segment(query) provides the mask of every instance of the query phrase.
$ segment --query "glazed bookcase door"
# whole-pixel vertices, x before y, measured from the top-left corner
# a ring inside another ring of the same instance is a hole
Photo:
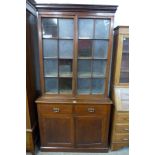
[[[50,94],[72,94],[73,88],[72,84],[73,82],[73,64],[74,44],[74,19],[72,18],[65,18],[47,17],[43,17],[41,21],[42,31],[42,35],[43,65],[44,85],[44,89],[45,93]]]
[[[41,74],[42,78],[41,82],[42,84],[42,92],[49,95],[69,95],[73,96],[80,95],[85,95],[87,96],[92,95],[103,96],[107,96],[108,89],[109,71],[110,58],[112,37],[112,18],[103,18],[105,17],[96,18],[96,16],[91,17],[83,16],[57,16],[48,16],[44,15],[39,17],[40,19],[40,29],[41,57],[40,55],[42,72]]]
[[[122,41],[122,53],[121,62],[120,73],[120,77],[119,82],[123,84],[128,83],[129,83],[129,36],[127,35],[123,35],[121,39]]]
[[[108,60],[108,51],[110,31],[110,27],[111,23],[110,19],[106,19],[102,18],[98,19],[90,18],[79,18],[78,21],[78,64],[77,66],[78,70],[77,77],[77,91],[78,95],[91,95],[89,94],[98,95],[103,95],[105,91],[105,83],[107,79],[106,69]]]

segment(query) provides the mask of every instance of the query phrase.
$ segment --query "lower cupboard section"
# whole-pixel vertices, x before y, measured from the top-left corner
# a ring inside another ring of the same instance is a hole
[[[39,124],[40,128],[41,146],[41,150],[46,151],[65,151],[88,152],[107,152],[108,150],[108,141],[110,112],[111,106],[110,104],[104,105],[86,105],[80,106],[80,108],[75,106],[67,105],[61,107],[60,104],[46,104],[41,103],[43,104],[38,104]],[[98,114],[96,111],[100,111]],[[99,106],[101,109],[99,110]],[[75,110],[78,109],[80,110]]]

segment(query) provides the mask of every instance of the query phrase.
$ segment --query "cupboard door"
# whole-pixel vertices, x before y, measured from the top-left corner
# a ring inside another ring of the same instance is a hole
[[[73,118],[71,116],[67,115],[64,115],[57,114],[53,115],[42,115],[42,118],[40,118],[40,125],[41,141],[42,147],[55,147],[72,146],[73,144]]]
[[[78,116],[75,118],[76,132],[76,146],[79,147],[101,147],[106,146],[107,141],[106,140],[106,135],[108,134],[106,130],[107,126],[105,118],[102,117],[104,116]]]

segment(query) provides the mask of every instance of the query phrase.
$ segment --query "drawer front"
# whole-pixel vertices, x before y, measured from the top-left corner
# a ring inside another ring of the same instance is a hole
[[[41,104],[39,105],[38,106],[38,112],[41,114],[71,114],[72,112],[72,105],[67,105],[53,104]]]
[[[76,105],[75,108],[75,113],[78,114],[84,114],[89,115],[92,114],[90,115],[95,114],[106,114],[108,111],[109,113],[110,107],[109,105]]]
[[[116,119],[116,123],[128,123],[129,121],[129,114],[127,113],[117,113]]]
[[[126,143],[129,142],[129,134],[115,134],[114,137],[113,141],[116,142],[122,142]]]
[[[129,146],[129,145],[128,141],[127,143],[122,142],[124,143],[112,143],[111,148],[112,151],[120,149],[123,147]]]
[[[126,125],[120,124],[116,124],[115,127],[115,132],[118,133],[129,133],[129,125],[128,124]]]

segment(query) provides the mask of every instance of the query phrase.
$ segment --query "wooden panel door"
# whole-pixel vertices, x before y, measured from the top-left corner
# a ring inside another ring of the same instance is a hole
[[[69,115],[58,115],[60,114],[51,115],[47,114],[49,115],[42,115],[42,117],[40,119],[40,125],[41,141],[42,147],[55,147],[72,146],[73,144],[73,136],[74,138],[73,131],[73,118]]]
[[[108,125],[105,117],[104,119],[103,116],[78,116],[75,118],[76,132],[76,146],[79,147],[102,147],[106,146],[107,140],[106,135],[107,137],[108,132],[107,127]]]

